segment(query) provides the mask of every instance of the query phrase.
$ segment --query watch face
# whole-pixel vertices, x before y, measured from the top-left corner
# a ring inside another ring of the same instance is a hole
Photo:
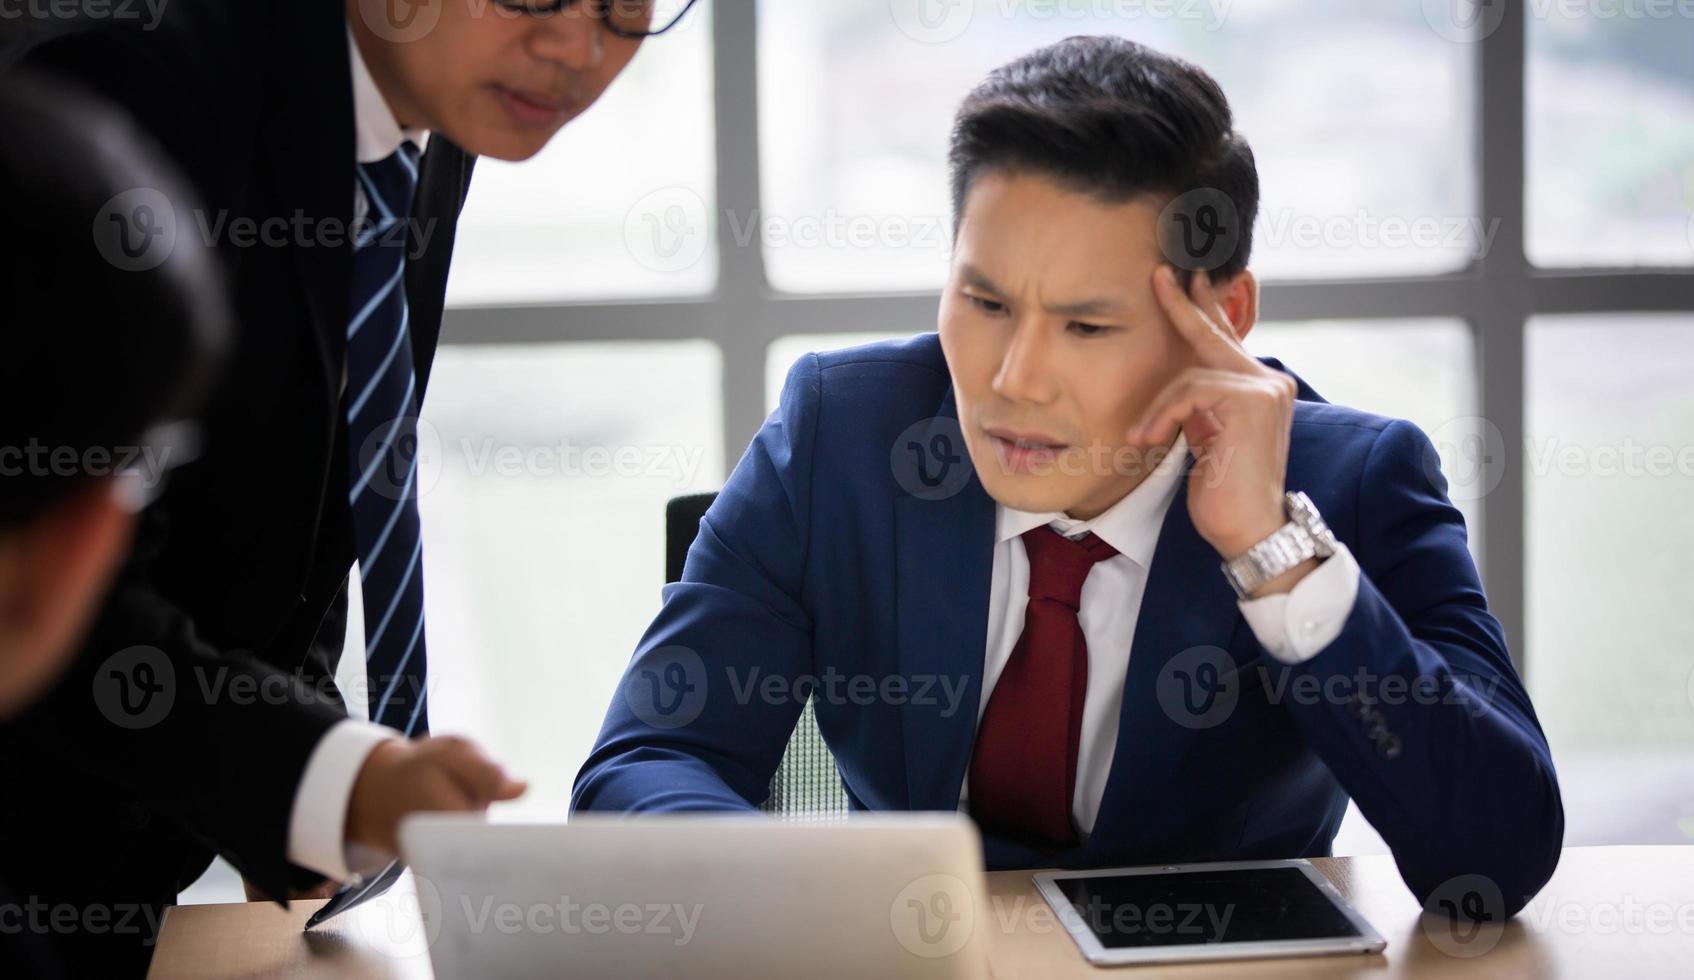
[[[1288,494],[1288,507],[1291,520],[1305,529],[1312,539],[1317,553],[1319,557],[1327,557],[1334,552],[1336,540],[1331,530],[1306,494],[1301,491]]]

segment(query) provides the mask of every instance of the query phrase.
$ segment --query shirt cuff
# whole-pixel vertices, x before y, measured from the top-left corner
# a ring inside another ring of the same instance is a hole
[[[1315,656],[1338,637],[1350,614],[1358,592],[1360,570],[1349,549],[1338,543],[1335,553],[1321,562],[1288,592],[1239,601],[1238,606],[1260,643],[1275,658],[1289,664],[1301,663]]]
[[[293,863],[337,881],[348,881],[356,872],[369,869],[373,855],[348,847],[345,838],[346,818],[357,776],[370,753],[382,742],[402,737],[392,729],[362,721],[350,720],[336,724],[321,738],[310,757],[295,796],[290,818],[287,858]]]

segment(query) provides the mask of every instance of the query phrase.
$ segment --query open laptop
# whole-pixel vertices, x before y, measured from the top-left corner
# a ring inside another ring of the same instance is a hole
[[[419,815],[404,823],[400,843],[414,873],[436,980],[555,977],[826,978],[986,978],[983,935],[989,927],[980,839],[973,825],[961,814],[931,814],[863,814],[835,823],[786,823],[766,816],[682,815],[627,817],[579,816],[567,824],[490,824],[475,816]]]

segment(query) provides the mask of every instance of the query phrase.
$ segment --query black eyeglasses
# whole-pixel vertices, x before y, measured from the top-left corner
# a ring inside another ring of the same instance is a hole
[[[602,20],[609,31],[616,36],[638,39],[663,34],[674,27],[698,0],[583,0],[584,9],[588,15]],[[494,0],[499,7],[524,14],[543,15],[558,12],[574,4],[578,0]]]

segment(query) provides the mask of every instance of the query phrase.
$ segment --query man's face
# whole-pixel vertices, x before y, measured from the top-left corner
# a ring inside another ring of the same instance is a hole
[[[439,132],[471,153],[512,161],[527,159],[539,151],[560,128],[595,102],[633,57],[642,40],[613,35],[600,17],[585,12],[581,1],[554,13],[533,15],[506,9],[489,0],[347,0],[349,17],[364,56],[381,91],[403,126]]]
[[[126,554],[135,519],[131,511],[120,504],[110,485],[102,482],[72,495],[22,527],[0,528],[0,720],[22,711],[54,681],[72,655],[119,561]]]
[[[988,493],[1001,504],[1032,512],[1062,512],[1083,520],[1097,516],[1132,490],[1163,457],[1127,443],[1126,432],[1167,383],[1195,362],[1192,351],[1167,318],[1153,293],[1151,273],[1164,261],[1154,232],[1164,200],[1149,196],[1111,205],[1065,189],[1045,178],[988,171],[978,176],[964,201],[950,277],[941,302],[938,327],[972,464]],[[1228,297],[1254,288],[1246,273],[1219,291],[1227,307],[1238,305]]]

